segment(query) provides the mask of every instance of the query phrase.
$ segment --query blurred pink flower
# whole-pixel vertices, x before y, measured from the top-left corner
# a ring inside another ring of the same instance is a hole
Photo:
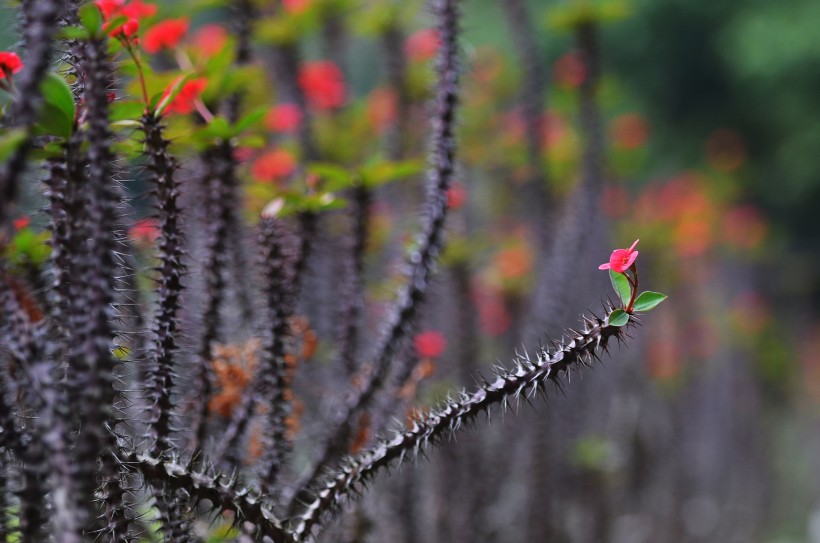
[[[412,34],[405,42],[404,49],[406,55],[412,62],[419,62],[428,60],[435,55],[441,41],[437,29],[428,28],[420,30]]]
[[[446,347],[446,340],[440,332],[433,330],[429,330],[415,335],[414,341],[415,347],[418,354],[421,358],[434,358],[440,356],[444,351]]]
[[[216,24],[206,24],[199,28],[192,37],[191,43],[197,53],[206,58],[211,58],[221,51],[227,43],[229,35],[225,28]]]
[[[265,126],[268,130],[279,133],[292,133],[298,128],[302,121],[302,112],[298,105],[291,103],[283,103],[275,106],[269,110],[265,116],[264,121]]]
[[[346,87],[343,74],[339,67],[331,61],[325,60],[321,60],[308,63],[302,66],[298,78],[298,82],[311,106],[320,110],[334,109],[343,105],[346,97]]]

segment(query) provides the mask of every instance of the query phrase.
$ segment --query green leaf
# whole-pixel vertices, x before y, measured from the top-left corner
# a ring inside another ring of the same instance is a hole
[[[66,117],[62,111],[52,104],[48,103],[44,103],[40,109],[35,132],[42,135],[58,136],[66,139],[70,138],[73,128],[73,120]]]
[[[102,27],[102,16],[98,7],[93,3],[89,3],[79,10],[79,18],[82,24],[88,31],[91,36],[95,36],[99,35]]]
[[[352,182],[353,176],[350,171],[343,167],[329,163],[310,163],[307,168],[308,173],[318,175],[323,181],[323,188],[329,191],[339,191],[350,186]]]
[[[69,85],[61,76],[53,72],[47,72],[40,85],[40,89],[44,100],[46,104],[51,106],[62,114],[68,122],[69,128],[68,136],[70,134],[70,129],[73,124],[75,116],[75,105],[74,96]]]
[[[608,325],[613,326],[620,327],[625,325],[628,323],[630,315],[622,309],[617,309],[612,311],[608,317]]]
[[[25,128],[15,128],[0,132],[0,162],[5,162],[27,138],[27,134]]]
[[[252,126],[260,121],[264,116],[268,108],[258,108],[245,116],[239,120],[237,122],[234,126],[235,133],[237,134]]]
[[[145,106],[142,102],[136,101],[118,101],[111,104],[110,107],[109,118],[111,122],[115,122],[129,120],[137,120],[141,118],[145,110]]]
[[[613,287],[619,298],[624,306],[628,304],[631,297],[632,289],[625,275],[610,269],[609,272],[611,282]]]
[[[59,38],[69,40],[86,40],[90,37],[89,31],[85,28],[78,26],[67,26],[58,31],[57,36]]]
[[[649,291],[645,291],[638,296],[634,305],[634,310],[645,312],[651,310],[667,298],[667,296],[660,293]]]

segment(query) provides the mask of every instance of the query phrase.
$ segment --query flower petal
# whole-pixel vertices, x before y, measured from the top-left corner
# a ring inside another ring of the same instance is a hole
[[[606,270],[611,268],[611,267],[610,263],[603,263],[605,264],[601,264],[598,269],[601,270]]]
[[[634,250],[635,246],[638,244],[639,240],[640,239],[636,239],[635,241],[628,250],[630,251],[630,252]]]
[[[638,250],[633,252],[631,252],[629,257],[625,265],[624,266],[625,269],[627,269],[633,265],[639,254]]]

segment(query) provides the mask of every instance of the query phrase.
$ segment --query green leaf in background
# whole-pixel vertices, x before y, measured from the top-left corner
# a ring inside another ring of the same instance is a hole
[[[624,274],[614,271],[610,269],[609,272],[611,283],[621,302],[625,306],[628,304],[631,297],[632,290],[628,280]]]
[[[40,116],[39,123],[42,127],[47,129],[47,133],[66,138],[70,137],[73,127],[75,115],[75,105],[73,93],[67,82],[60,76],[53,72],[47,72],[40,85],[40,89],[44,100],[44,106]]]
[[[634,310],[643,312],[651,310],[667,298],[667,296],[660,293],[649,291],[645,291],[638,296],[634,305]]]
[[[85,28],[78,26],[67,26],[58,31],[57,36],[62,39],[71,40],[87,40],[90,35],[89,31]]]
[[[608,320],[608,324],[612,326],[620,327],[626,325],[629,320],[629,314],[622,309],[616,309],[609,315]]]
[[[6,161],[27,138],[26,131],[24,128],[15,128],[0,132],[0,163]]]
[[[323,182],[322,187],[326,190],[332,192],[339,191],[349,187],[353,181],[353,174],[346,168],[330,163],[310,163],[307,168],[308,173],[318,175]]]
[[[99,35],[102,27],[102,16],[98,7],[93,3],[89,3],[80,9],[79,14],[79,18],[82,24],[88,31],[91,36],[95,36]]]
[[[234,127],[235,134],[238,134],[249,128],[259,122],[264,116],[267,110],[266,106],[255,110],[246,115],[242,118],[238,120]]]

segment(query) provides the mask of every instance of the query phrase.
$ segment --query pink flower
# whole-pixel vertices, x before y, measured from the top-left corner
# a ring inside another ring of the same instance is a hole
[[[630,268],[638,257],[639,252],[634,250],[639,240],[636,240],[629,249],[617,249],[611,253],[609,262],[598,266],[602,270],[610,269],[621,274]]]
[[[192,45],[196,51],[206,58],[210,58],[214,56],[222,50],[228,41],[229,35],[225,28],[216,24],[206,24],[199,28],[192,37]]]
[[[430,330],[417,334],[414,339],[415,348],[418,354],[421,358],[433,358],[437,357],[443,353],[446,347],[446,341],[444,337],[439,331]]]
[[[301,67],[298,78],[298,82],[310,105],[315,108],[321,110],[333,109],[339,107],[344,103],[346,95],[346,87],[342,71],[333,62],[326,60],[320,60],[307,63]]]
[[[428,60],[435,56],[441,42],[437,29],[428,28],[420,30],[411,35],[406,41],[404,45],[404,52],[409,59],[414,62],[420,62]]]
[[[285,103],[274,106],[266,115],[264,121],[266,128],[274,132],[283,133],[290,133],[295,132],[302,122],[302,112],[298,105],[290,103]]]
[[[187,34],[189,26],[189,20],[186,16],[178,19],[170,19],[162,21],[151,28],[145,33],[143,41],[143,47],[145,51],[151,54],[157,53],[163,49],[172,49],[176,48],[183,37]]]
[[[129,236],[133,242],[141,246],[149,245],[155,242],[158,238],[160,234],[158,221],[154,218],[146,218],[137,221],[129,231]]]
[[[454,180],[451,187],[447,192],[447,204],[449,208],[453,210],[458,209],[463,206],[468,196],[467,188],[464,184]]]
[[[252,176],[257,180],[261,182],[274,183],[292,174],[297,165],[296,160],[291,153],[283,149],[275,149],[265,153],[257,159],[251,167]]]
[[[23,216],[14,220],[13,223],[15,230],[21,230],[28,227],[30,224],[30,218],[27,216]]]
[[[291,14],[298,14],[303,12],[310,8],[311,4],[311,0],[283,0],[282,4],[285,10],[286,11]]]
[[[196,102],[204,91],[207,86],[207,78],[196,78],[185,82],[176,97],[169,103],[164,111],[164,114],[188,114],[193,112],[196,106]],[[163,99],[171,94],[173,88],[176,82],[174,82],[167,87],[163,95]]]

